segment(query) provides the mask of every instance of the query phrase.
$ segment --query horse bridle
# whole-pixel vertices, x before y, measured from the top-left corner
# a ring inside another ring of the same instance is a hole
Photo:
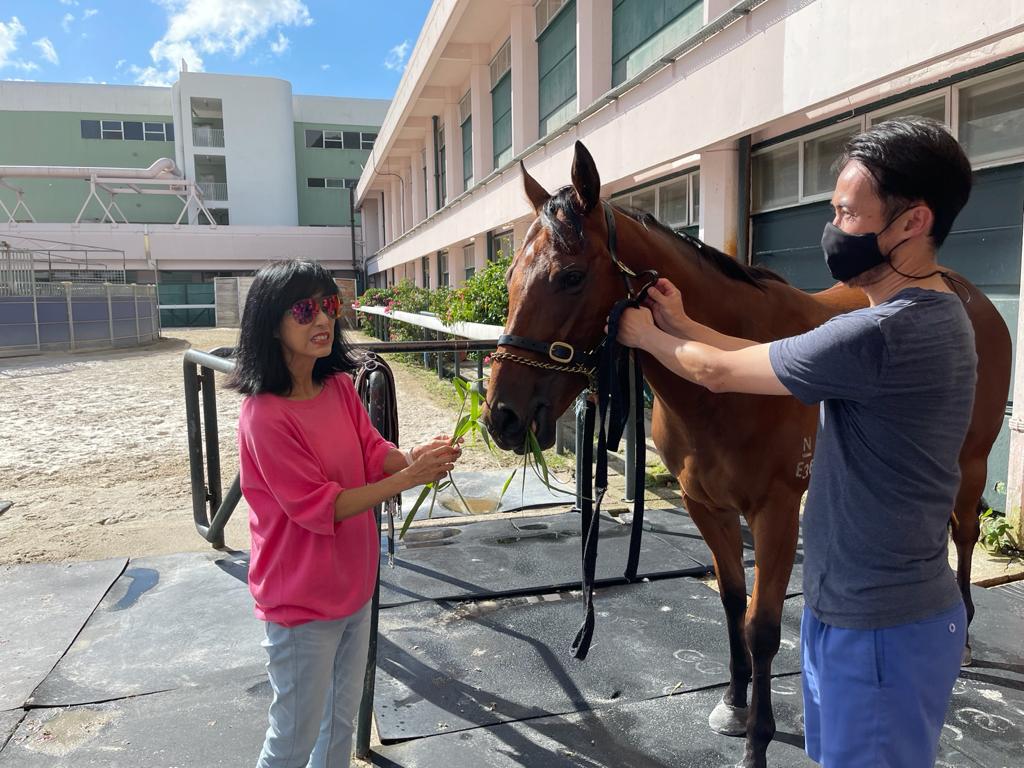
[[[497,346],[524,349],[545,356],[547,360],[538,360],[499,350],[491,354],[491,359],[497,361],[507,361],[544,370],[580,374],[587,377],[589,383],[594,384],[594,376],[600,352],[608,337],[604,336],[595,348],[589,351],[578,350],[574,344],[561,340],[543,342],[512,334],[504,334],[499,337]],[[613,210],[609,203],[602,201],[607,228],[607,248],[612,261],[622,275],[628,300],[632,306],[637,306],[659,277],[655,270],[645,270],[638,274],[619,260],[617,253],[617,233]],[[634,294],[630,281],[644,278],[648,281]]]

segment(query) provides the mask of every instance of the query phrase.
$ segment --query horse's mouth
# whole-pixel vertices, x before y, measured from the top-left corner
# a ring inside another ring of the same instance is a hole
[[[532,445],[526,430],[521,427],[511,430],[497,430],[488,418],[487,423],[488,430],[497,447],[506,451],[511,451],[521,456],[527,453],[532,453]],[[535,439],[541,450],[546,450],[554,445],[555,441],[556,427],[555,419],[550,418],[548,407],[542,407],[537,410],[531,425],[531,430]]]

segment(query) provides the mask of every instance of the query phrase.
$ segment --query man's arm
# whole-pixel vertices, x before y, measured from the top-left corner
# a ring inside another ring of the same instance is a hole
[[[705,338],[714,339],[718,336],[733,348],[722,348],[700,341],[678,339],[653,327],[642,341],[640,348],[652,355],[665,367],[684,378],[717,393],[730,392],[769,395],[790,395],[789,391],[778,378],[769,359],[769,344],[736,339],[712,331]]]

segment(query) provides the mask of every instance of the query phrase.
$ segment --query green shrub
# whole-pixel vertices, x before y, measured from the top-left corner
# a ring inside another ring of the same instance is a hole
[[[473,276],[462,286],[451,292],[451,298],[444,312],[439,314],[444,322],[449,325],[460,322],[470,322],[504,326],[508,312],[508,293],[505,276],[511,261],[511,255],[489,263],[484,269]]]

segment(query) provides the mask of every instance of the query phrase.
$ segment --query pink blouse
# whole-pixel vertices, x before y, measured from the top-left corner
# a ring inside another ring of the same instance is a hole
[[[333,502],[343,489],[359,487],[382,480],[384,460],[394,445],[383,439],[371,423],[349,376],[339,373],[327,379],[321,392],[311,400],[295,401],[269,394],[246,397],[242,404],[239,422],[240,476],[242,492],[250,507],[251,554],[248,579],[257,618],[290,627],[313,620],[335,620],[355,613],[370,599],[374,590],[379,556],[379,536],[372,509],[335,523]]]

